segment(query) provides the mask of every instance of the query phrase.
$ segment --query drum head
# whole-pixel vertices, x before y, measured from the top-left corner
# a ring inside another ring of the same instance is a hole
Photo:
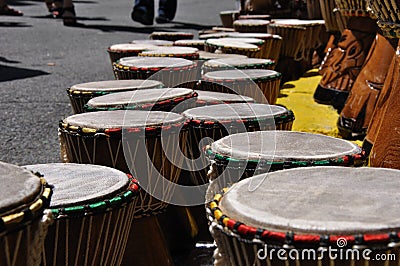
[[[189,119],[211,121],[225,121],[248,120],[262,120],[269,119],[273,122],[273,117],[287,113],[287,109],[283,107],[274,105],[263,104],[249,103],[234,103],[232,104],[223,104],[193,108],[185,111],[183,114],[185,116]]]
[[[260,19],[239,19],[234,21],[233,24],[234,28],[236,26],[267,26],[271,23],[269,21]]]
[[[41,191],[42,185],[39,177],[33,174],[29,171],[18,166],[2,162],[0,162],[0,189],[1,193],[0,202],[0,216],[2,216],[15,212],[24,207],[28,204],[32,202],[37,198]]]
[[[228,37],[235,38],[258,38],[263,40],[275,38],[273,39],[282,39],[282,37],[278,35],[274,35],[267,33],[245,33],[233,32],[229,34]]]
[[[213,71],[209,72],[204,75],[204,79],[215,80],[219,80],[223,81],[228,80],[249,80],[249,79],[253,80],[270,79],[274,79],[281,76],[281,74],[277,72],[272,70],[252,69],[247,69],[243,70],[231,70]]]
[[[225,37],[220,39],[221,41],[232,42],[242,42],[252,44],[259,46],[264,44],[265,43],[264,40],[258,38],[244,37]]]
[[[163,84],[161,82],[153,80],[142,80],[138,79],[136,80],[115,80],[101,81],[85,83],[77,84],[73,86],[69,89],[73,91],[96,92],[114,92],[132,90],[159,88],[163,87]]]
[[[206,60],[217,59],[228,58],[232,58],[243,59],[248,58],[248,57],[244,55],[235,54],[231,54],[213,53],[203,51],[199,51],[199,60]]]
[[[126,174],[118,170],[104,166],[84,164],[74,164],[52,163],[50,164],[41,164],[24,166],[29,170],[42,174],[49,184],[54,185],[53,193],[50,204],[50,208],[56,208],[74,206],[99,202],[105,199],[110,198],[128,189],[129,180]]]
[[[227,37],[229,34],[229,32],[217,32],[215,33],[203,34],[199,36],[199,39],[203,39],[207,40],[205,39],[218,38]]]
[[[284,131],[258,131],[260,132],[241,133],[228,136],[221,139],[213,143],[211,147],[213,152],[220,155],[242,160],[269,161],[279,162],[280,161],[309,161],[334,159],[349,155],[359,154],[362,151],[360,147],[348,141],[323,135],[302,132]]]
[[[226,67],[239,68],[243,68],[248,66],[259,65],[270,65],[274,64],[274,61],[269,59],[249,58],[244,59],[230,58],[223,58],[225,59],[220,59],[210,60],[204,63],[205,68],[206,67],[215,68],[219,68],[223,67],[228,68]]]
[[[155,104],[155,103],[176,98],[181,97],[185,97],[193,94],[193,90],[184,88],[165,88],[163,89],[152,89],[132,91],[123,92],[110,94],[98,97],[92,98],[87,104],[87,106],[94,108],[108,107],[127,106],[132,106],[141,105],[149,103]]]
[[[121,44],[116,44],[112,45],[109,47],[109,51],[124,52],[134,51],[141,52],[139,51],[153,50],[158,48],[157,46],[149,44],[145,44],[127,43],[123,43]]]
[[[231,218],[257,228],[297,233],[316,234],[350,235],[368,233],[378,233],[400,231],[400,218],[398,214],[400,183],[400,171],[391,169],[365,167],[361,168],[339,167],[309,167],[286,170],[259,175],[246,179],[234,185],[223,197],[220,203],[220,207],[223,213]]]
[[[85,113],[75,115],[65,118],[63,122],[69,125],[83,128],[100,129],[130,128],[137,128],[150,127],[182,123],[185,121],[184,117],[178,114],[168,112],[154,111],[126,110],[117,110],[115,111],[104,111]]]
[[[228,103],[238,103],[243,102],[241,103],[249,102],[247,103],[254,102],[254,99],[250,97],[246,96],[227,93],[223,93],[210,91],[197,90],[197,101],[213,102]]]
[[[195,54],[199,51],[198,50],[197,48],[187,47],[180,47],[175,46],[171,47],[159,47],[156,49],[146,51],[142,52],[139,56],[161,56],[159,57],[168,56],[173,56],[184,55]]]
[[[204,45],[205,41],[203,40],[178,40],[174,42],[174,46],[175,45],[181,46],[180,45],[184,46],[189,45],[189,46],[192,45],[201,46],[199,45]]]
[[[229,39],[222,38],[218,39],[210,39],[206,40],[205,45],[211,45],[223,48],[229,48],[245,50],[258,50],[258,46],[253,44],[244,42],[239,40]]]
[[[162,40],[151,40],[146,39],[142,40],[135,40],[130,43],[141,44],[148,44],[158,46],[172,46],[173,44],[173,42],[172,41]]]
[[[183,59],[184,58],[164,57],[125,57],[117,61],[117,64],[124,66],[136,68],[140,69],[157,68],[164,68],[169,67],[167,68],[176,67],[186,67],[194,65],[195,63],[189,60]]]

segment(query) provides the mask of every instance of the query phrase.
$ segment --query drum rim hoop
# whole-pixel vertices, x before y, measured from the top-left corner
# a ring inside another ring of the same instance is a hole
[[[190,99],[196,98],[198,94],[194,91],[190,91],[187,95],[181,96],[177,96],[158,102],[151,102],[134,105],[130,104],[131,103],[117,105],[112,107],[92,107],[87,104],[84,105],[84,110],[88,112],[99,111],[104,111],[125,110],[147,110],[155,108],[156,109],[162,106],[169,106],[167,105],[173,106]]]
[[[219,207],[219,204],[224,195],[230,188],[225,188],[215,194],[211,202],[206,205],[207,213],[218,225],[224,233],[233,234],[239,237],[239,240],[244,240],[254,242],[264,242],[262,243],[275,242],[288,247],[292,247],[296,245],[319,247],[336,246],[339,239],[345,239],[349,245],[362,246],[368,244],[383,244],[388,246],[400,243],[400,232],[379,233],[347,235],[311,234],[296,234],[291,231],[284,232],[278,231],[272,231],[262,228],[257,228],[235,220],[224,214]]]
[[[67,219],[72,217],[74,218],[88,216],[98,213],[103,213],[114,209],[120,207],[122,207],[131,202],[138,196],[140,189],[138,181],[128,174],[127,176],[130,180],[128,187],[125,191],[120,192],[116,195],[108,199],[104,199],[98,202],[91,203],[82,205],[72,206],[57,208],[49,208],[53,215],[55,219]]]
[[[22,226],[28,222],[33,220],[39,216],[45,209],[49,207],[51,197],[53,192],[51,187],[43,177],[43,176],[38,173],[33,173],[40,178],[41,186],[41,190],[37,196],[35,200],[21,210],[17,212],[13,213],[9,213],[5,215],[0,217],[0,233],[6,232],[7,230],[12,229],[18,228]]]

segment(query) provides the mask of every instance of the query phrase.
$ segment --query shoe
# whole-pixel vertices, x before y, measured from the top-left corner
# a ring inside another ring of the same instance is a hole
[[[158,15],[160,16],[155,17],[157,18],[155,19],[158,24],[161,24],[170,23],[172,20],[164,16]]]
[[[12,8],[7,5],[4,5],[4,6],[0,8],[0,15],[17,16],[23,16],[23,13],[21,11],[17,10],[16,10]]]
[[[64,26],[76,26],[77,24],[76,14],[75,11],[74,6],[70,7],[64,7],[62,13],[63,22]]]
[[[147,16],[147,15],[143,10],[139,9],[134,9],[131,14],[131,16],[132,20],[140,23],[144,25],[153,25],[153,19]]]

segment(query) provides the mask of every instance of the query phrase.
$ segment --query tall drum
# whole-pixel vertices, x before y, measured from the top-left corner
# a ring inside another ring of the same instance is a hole
[[[236,103],[234,104],[221,104],[190,109],[185,111],[183,114],[188,120],[189,137],[188,138],[188,158],[194,160],[200,157],[200,161],[197,163],[193,161],[192,173],[193,179],[192,184],[196,185],[208,183],[207,172],[208,161],[203,155],[204,148],[212,141],[216,141],[228,135],[243,132],[249,132],[265,130],[291,130],[294,119],[294,113],[282,106],[251,103]]]
[[[355,265],[396,265],[400,254],[399,250],[400,224],[397,207],[400,202],[398,196],[399,186],[400,171],[389,169],[367,168],[325,167],[310,167],[293,169],[258,175],[235,184],[231,187],[222,191],[209,190],[209,203],[207,208],[213,235],[218,247],[217,265],[342,265],[346,266]]]
[[[247,69],[243,70],[229,70],[209,72],[203,75],[200,87],[203,90],[239,94],[253,98],[256,102],[263,103],[275,104],[278,96],[281,77],[281,73],[272,70],[252,69]]]
[[[84,105],[91,99],[95,97],[104,95],[112,93],[128,91],[145,89],[161,88],[165,86],[160,82],[155,80],[149,80],[138,79],[134,80],[116,80],[100,81],[77,84],[70,87],[67,91],[72,107],[74,114],[82,113]]]
[[[49,205],[52,190],[47,184],[45,179],[34,174],[20,167],[10,164],[0,162],[0,189],[2,195],[0,201],[0,265],[12,266],[23,265],[41,265],[42,255],[42,250],[49,226],[53,220],[51,214],[43,212]]]
[[[197,63],[183,58],[163,57],[128,57],[118,60],[114,65],[114,74],[118,80],[135,79],[147,79],[161,81],[166,87],[175,87],[181,84],[197,80]]]
[[[132,223],[139,188],[137,184],[131,182],[125,173],[111,168],[96,165],[74,164],[53,163],[49,164],[29,165],[24,167],[30,170],[42,174],[54,187],[54,193],[49,208],[53,215],[55,220],[54,224],[49,228],[49,232],[46,238],[44,252],[44,265],[120,265],[122,260]]]

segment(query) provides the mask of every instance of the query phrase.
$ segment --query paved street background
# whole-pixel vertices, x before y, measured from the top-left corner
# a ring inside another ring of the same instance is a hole
[[[128,0],[98,1],[87,0],[75,1],[75,7],[79,22],[83,24],[78,27],[64,27],[61,20],[51,19],[43,1],[9,0],[11,6],[25,12],[23,17],[0,16],[0,110],[1,114],[0,125],[0,141],[1,145],[0,160],[19,165],[54,162],[60,161],[57,129],[59,121],[73,113],[65,90],[75,84],[94,81],[114,79],[110,62],[106,50],[111,44],[128,42],[137,39],[147,39],[150,32],[157,30],[182,30],[197,33],[198,29],[220,25],[219,11],[235,9],[236,0],[178,0],[178,9],[174,23],[149,27],[133,22],[130,18],[133,2]]]

